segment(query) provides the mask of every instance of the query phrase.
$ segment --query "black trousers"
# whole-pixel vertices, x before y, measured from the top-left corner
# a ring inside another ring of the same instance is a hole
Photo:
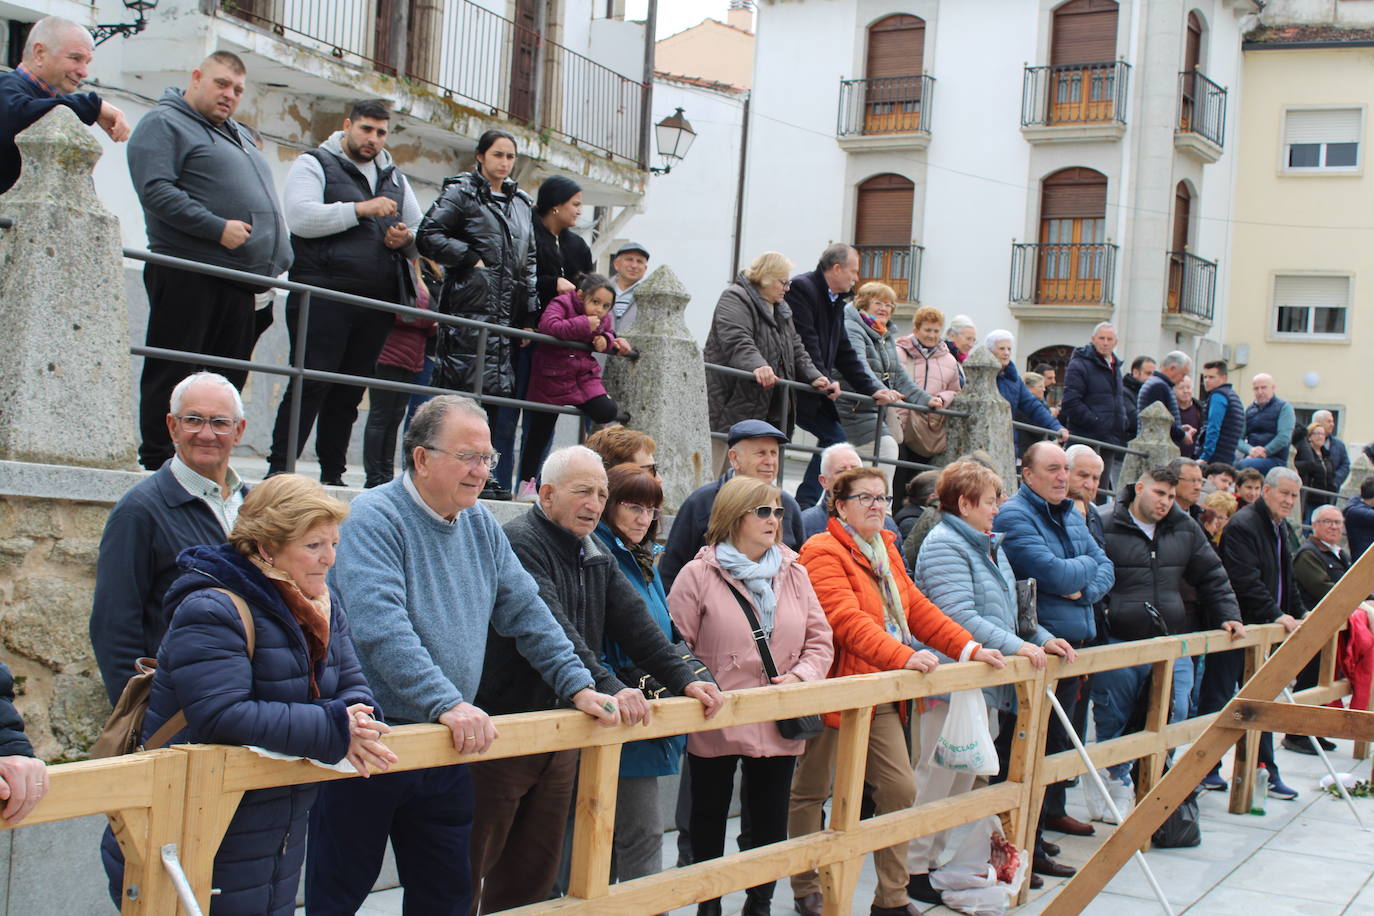
[[[149,303],[148,325],[144,343],[148,346],[239,359],[250,358],[257,335],[253,293],[228,281],[178,269],[149,263],[144,266],[143,279]],[[172,391],[183,378],[207,366],[145,357],[140,383],[140,432],[139,461],[146,469],[155,470],[175,454],[165,423]],[[243,371],[214,369],[241,390],[248,375]]]
[[[692,797],[690,822],[693,861],[698,862],[723,856],[728,812],[734,786],[734,778],[737,767],[748,778],[750,791],[740,799],[749,812],[751,834],[747,848],[754,848],[787,839],[790,789],[796,758],[791,756],[754,758],[735,755],[718,757],[699,757],[688,753],[687,758]],[[750,888],[750,898],[771,900],[776,881]]]
[[[373,387],[369,389],[369,411],[364,433],[363,461],[366,478],[364,486],[370,488],[389,482],[394,476],[394,461],[398,431],[406,415],[411,395],[401,392]],[[377,364],[374,375],[379,380],[414,383],[419,374],[395,366]]]
[[[1228,703],[1238,690],[1244,671],[1244,650],[1227,650],[1229,651],[1207,653],[1198,705],[1198,714],[1204,714],[1219,711]],[[1264,762],[1272,780],[1278,778],[1279,773],[1274,758],[1272,732],[1262,732],[1260,739],[1258,761],[1251,761],[1252,766]],[[1213,772],[1220,770],[1218,765]]]
[[[1056,696],[1081,740],[1085,734],[1091,693],[1090,676],[1080,676],[1058,680],[1056,687]],[[1046,787],[1041,814],[1042,823],[1047,818],[1059,817],[1066,814],[1066,794],[1069,782],[1059,782]],[[1057,715],[1051,712],[1045,743],[1045,755],[1049,755],[1073,748],[1073,744]],[[1074,648],[1082,648],[1084,644],[1079,643]]]
[[[403,916],[467,916],[472,900],[469,847],[473,822],[473,791],[468,765],[456,765],[323,783],[311,814],[307,842],[305,905],[308,916],[353,916],[363,905],[381,869],[387,839],[391,840],[403,893]]]
[[[372,376],[395,317],[390,313],[317,297],[313,297],[307,322],[304,367],[359,376]],[[316,427],[316,452],[319,460],[321,481],[339,480],[345,471],[348,446],[364,387],[306,380],[301,401],[296,457],[300,456],[312,427]],[[287,387],[278,411],[269,456],[269,472],[286,470],[292,393],[296,381]],[[295,353],[301,294],[291,293],[286,308],[291,353]]]
[[[522,444],[520,468],[517,485],[538,475],[546,448],[553,435],[559,414],[545,411],[525,410],[524,440]],[[613,399],[603,394],[576,406],[582,414],[598,424],[606,424],[616,419],[620,412],[619,407]]]

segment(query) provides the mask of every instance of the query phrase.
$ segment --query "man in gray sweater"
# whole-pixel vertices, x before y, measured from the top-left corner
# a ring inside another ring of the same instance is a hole
[[[270,169],[245,128],[232,118],[245,89],[246,69],[241,59],[228,51],[216,51],[192,72],[188,89],[168,88],[155,109],[140,120],[129,141],[128,162],[133,184],[143,208],[150,249],[157,253],[276,278],[291,265],[292,254]],[[256,338],[254,293],[266,288],[149,263],[143,273],[149,304],[146,346],[241,359],[250,357]],[[174,454],[164,419],[171,388],[196,368],[191,364],[146,358],[140,385],[140,463],[154,471]],[[224,368],[221,372],[241,390],[248,373]]]
[[[455,750],[464,755],[484,753],[498,735],[490,716],[475,704],[489,636],[508,638],[553,694],[608,726],[621,722],[616,700],[596,689],[596,682],[517,559],[495,518],[476,501],[496,460],[484,411],[472,400],[448,394],[429,401],[416,412],[405,439],[405,475],[358,497],[342,530],[332,581],[345,603],[360,663],[379,705],[392,725],[437,721],[451,729]],[[467,916],[474,890],[468,867],[474,801],[468,765],[456,765],[325,783],[310,816],[305,904],[310,915],[356,913],[375,881],[390,836],[405,892],[404,911],[437,916]]]
[[[716,684],[702,680],[670,643],[612,557],[592,534],[602,516],[608,496],[607,476],[601,457],[585,447],[574,446],[553,452],[542,466],[539,501],[530,511],[504,525],[511,546],[602,691],[614,695],[625,723],[649,722],[651,708],[640,689],[628,687],[602,665],[599,657],[606,638],[614,641],[643,669],[675,694],[697,698],[709,719],[724,702]],[[473,764],[473,780],[476,796],[475,825],[471,847],[473,879],[480,884],[480,913],[491,913],[548,899],[560,861],[579,752],[570,750]],[[477,695],[479,705],[499,715],[553,709],[562,704],[511,639],[494,634],[487,642],[483,677]]]

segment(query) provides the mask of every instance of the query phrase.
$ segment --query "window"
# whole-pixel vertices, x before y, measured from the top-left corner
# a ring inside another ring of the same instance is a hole
[[[1336,109],[1291,109],[1286,112],[1284,168],[1288,170],[1354,170],[1360,165],[1359,150],[1363,127],[1363,112],[1358,108]]]
[[[1344,338],[1349,337],[1348,316],[1351,278],[1342,276],[1277,276],[1274,285],[1274,332],[1278,337],[1307,337]]]

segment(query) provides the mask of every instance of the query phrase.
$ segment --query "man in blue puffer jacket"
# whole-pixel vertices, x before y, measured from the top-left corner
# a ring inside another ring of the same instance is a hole
[[[1069,433],[1050,412],[1044,402],[1032,394],[1021,379],[1012,359],[1014,338],[1009,331],[998,329],[988,334],[984,344],[998,360],[1002,367],[996,379],[999,391],[1010,405],[1015,419],[1057,431],[1061,443],[1067,440]]]
[[[1038,580],[1038,619],[1047,631],[1068,641],[1076,649],[1092,643],[1097,637],[1093,604],[1109,592],[1115,581],[1113,566],[1068,498],[1068,457],[1059,445],[1039,441],[1028,448],[1022,460],[1023,487],[1000,509],[993,529],[1006,535],[1003,546],[1017,579],[1034,578]],[[1047,787],[1040,819],[1044,828],[1085,836],[1094,833],[1092,826],[1069,816],[1065,808],[1065,782]],[[1060,679],[1056,692],[1069,717],[1078,723],[1086,719],[1087,677]],[[1052,718],[1046,741],[1047,755],[1073,747],[1060,723]],[[1083,715],[1076,715],[1081,702]]]

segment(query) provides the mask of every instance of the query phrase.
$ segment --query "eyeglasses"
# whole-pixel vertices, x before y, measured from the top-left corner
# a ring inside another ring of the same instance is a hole
[[[656,478],[659,476],[656,462],[643,465],[638,465],[640,469],[648,473]]]
[[[439,452],[448,455],[461,463],[470,467],[480,464],[485,466],[488,470],[494,469],[500,458],[500,453],[496,451],[483,453],[479,452],[455,452],[434,446],[424,446],[427,450]]]
[[[792,280],[789,278],[779,278],[776,282],[785,289],[789,288],[792,284]]]
[[[845,500],[857,501],[864,509],[872,508],[877,503],[881,501],[885,506],[890,506],[894,498],[889,495],[877,495],[864,493],[841,497]]]
[[[760,519],[765,520],[771,517],[779,520],[783,518],[785,510],[782,506],[760,506],[750,510],[747,510],[746,514],[752,514]]]
[[[1313,522],[1313,524],[1317,524],[1337,526],[1344,526],[1344,522],[1343,519],[1320,519]]]
[[[646,516],[652,521],[660,518],[661,512],[660,508],[655,508],[629,502],[622,501],[620,505],[636,517]]]
[[[239,421],[233,418],[220,416],[207,418],[192,414],[175,417],[187,431],[193,433],[201,431],[208,422],[214,434],[224,436],[231,434],[236,427]]]

